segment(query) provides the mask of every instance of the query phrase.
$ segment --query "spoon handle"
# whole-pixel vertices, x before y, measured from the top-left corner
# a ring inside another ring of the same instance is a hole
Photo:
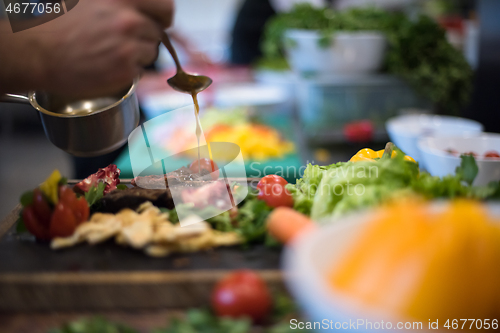
[[[183,71],[177,56],[177,54],[173,46],[167,33],[165,32],[163,32],[162,37],[162,42],[170,53],[175,63],[177,68],[177,72],[181,72]]]

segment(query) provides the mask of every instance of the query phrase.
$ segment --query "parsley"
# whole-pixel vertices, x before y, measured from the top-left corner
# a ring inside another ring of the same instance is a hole
[[[85,192],[85,198],[90,208],[104,196],[104,190],[106,186],[106,182],[98,182],[97,186],[94,186],[89,189],[88,192]]]

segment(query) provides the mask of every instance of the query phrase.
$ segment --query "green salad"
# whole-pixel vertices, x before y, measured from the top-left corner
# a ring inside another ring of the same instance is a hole
[[[338,217],[348,212],[377,205],[393,198],[409,195],[419,195],[429,199],[443,198],[447,199],[461,197],[476,199],[498,198],[500,194],[500,182],[493,182],[486,186],[471,186],[478,170],[474,157],[469,155],[462,156],[461,166],[457,168],[455,175],[449,175],[441,178],[432,176],[426,172],[419,171],[418,164],[404,160],[404,154],[400,153],[395,158],[382,158],[374,162],[342,162],[326,166],[321,166],[309,164],[305,170],[303,178],[297,180],[295,185],[290,184],[286,187],[292,194],[294,198],[294,209],[305,214],[318,221],[326,217]]]

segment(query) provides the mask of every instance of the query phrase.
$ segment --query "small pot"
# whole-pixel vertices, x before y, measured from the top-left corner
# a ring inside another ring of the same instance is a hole
[[[90,157],[102,155],[114,151],[126,143],[129,135],[137,126],[139,122],[139,109],[137,97],[135,92],[138,80],[136,79],[130,88],[116,95],[86,100],[76,100],[40,92],[31,92],[26,95],[7,94],[0,97],[0,102],[11,102],[29,104],[39,111],[39,115],[47,138],[57,147],[73,155],[81,157]]]

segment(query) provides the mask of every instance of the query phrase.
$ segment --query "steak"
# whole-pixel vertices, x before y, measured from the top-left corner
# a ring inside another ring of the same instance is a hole
[[[201,175],[197,173],[193,173],[189,168],[185,167],[181,167],[181,168],[163,175],[159,175],[139,176],[134,178],[131,183],[133,186],[148,189],[164,189],[169,186],[185,185],[191,182],[196,181],[206,181],[211,180],[210,171],[203,169],[201,171]]]

